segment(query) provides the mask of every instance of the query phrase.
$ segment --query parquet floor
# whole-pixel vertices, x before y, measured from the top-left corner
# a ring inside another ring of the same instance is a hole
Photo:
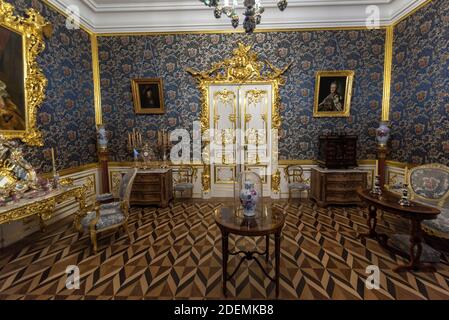
[[[166,209],[145,208],[142,218],[138,218],[139,209],[133,209],[130,219],[131,243],[122,231],[103,235],[99,241],[99,250],[98,254],[92,254],[88,235],[80,236],[74,231],[70,220],[64,220],[50,226],[46,233],[36,233],[0,252],[0,299],[223,299],[221,288],[221,235],[213,220],[213,211],[223,205],[220,201],[195,201],[188,203],[182,203]],[[387,251],[372,240],[358,240],[357,233],[365,231],[366,211],[356,207],[346,208],[340,207],[318,208],[310,202],[304,203],[279,201],[273,204],[285,210],[286,218],[281,247],[281,262],[280,299],[449,299],[449,269],[448,256],[443,254],[436,273],[395,273],[392,269],[406,260]],[[254,261],[245,261],[236,275],[228,284],[228,299],[257,299],[274,298],[274,284],[267,279]],[[379,228],[386,233],[407,232],[407,222],[386,214],[379,222]],[[229,246],[240,249],[256,246],[264,250],[264,238],[246,238],[231,236]],[[377,265],[380,269],[380,290],[367,289],[365,284],[367,265]],[[66,289],[66,267],[74,264],[80,268],[80,289]],[[232,256],[229,265],[231,272],[240,259]],[[273,273],[273,267],[269,261],[266,266]],[[272,262],[275,255],[271,252]]]

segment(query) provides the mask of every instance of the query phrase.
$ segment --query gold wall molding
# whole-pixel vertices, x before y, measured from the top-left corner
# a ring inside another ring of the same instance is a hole
[[[389,26],[386,28],[385,41],[384,68],[383,87],[382,112],[381,121],[389,121],[390,107],[391,84],[392,70],[393,45],[393,40],[394,34],[393,26]]]
[[[391,25],[391,26],[395,27],[401,22],[417,12],[418,11],[433,1],[434,0],[426,0],[415,8],[407,13],[403,16],[395,20]]]
[[[205,34],[245,34],[245,31],[242,29],[234,30],[228,29],[230,30],[203,30],[181,31],[160,31],[138,32],[133,32],[101,33],[101,32],[96,35],[103,37],[126,36],[153,36],[176,35]],[[297,32],[329,31],[336,31],[369,30],[366,26],[347,26],[345,27],[324,27],[306,28],[308,27],[300,28],[266,28],[256,29],[254,33]],[[387,26],[381,26],[376,29],[385,29]]]
[[[391,160],[387,160],[386,162],[386,166],[389,167],[401,168],[403,169],[407,167],[409,169],[414,167],[419,166],[419,164],[415,164],[411,163],[402,162]]]
[[[278,164],[282,166],[289,165],[317,165],[317,160],[307,159],[304,160],[300,159],[288,159],[286,160],[278,160]],[[108,162],[108,166],[111,168],[128,167],[134,167],[135,163],[131,161],[125,161],[121,162]],[[363,159],[358,161],[358,165],[376,165],[376,159]],[[151,161],[150,166],[156,167],[163,164],[159,161]],[[196,167],[201,167],[205,164],[196,162],[198,163],[187,164]],[[169,166],[175,168],[181,165],[170,163]],[[387,163],[396,163],[401,164],[403,163],[391,161],[387,161]],[[91,164],[94,165],[96,164]]]
[[[99,58],[98,43],[98,39],[96,34],[90,34],[91,43],[92,59],[93,77],[94,95],[94,99],[95,117],[96,125],[101,125],[103,122],[102,118],[101,95],[100,69]]]

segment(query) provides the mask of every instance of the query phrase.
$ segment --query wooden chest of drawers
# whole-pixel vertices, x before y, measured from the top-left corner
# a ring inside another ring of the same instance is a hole
[[[130,201],[132,205],[157,205],[166,208],[173,196],[173,189],[172,185],[173,181],[171,169],[155,169],[153,170],[139,170],[133,184]]]
[[[319,168],[313,168],[311,172],[311,198],[315,200],[319,206],[326,206],[330,204],[350,205],[351,204],[361,204],[361,201],[356,192],[358,187],[367,188],[367,172],[358,169],[342,170],[335,170]]]

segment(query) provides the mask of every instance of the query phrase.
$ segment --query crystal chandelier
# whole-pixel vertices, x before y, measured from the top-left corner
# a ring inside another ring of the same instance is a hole
[[[234,28],[237,28],[239,24],[239,16],[236,11],[238,4],[238,0],[200,0],[201,2],[210,7],[214,7],[214,15],[217,19],[221,17],[223,13],[231,19],[231,23]],[[261,16],[265,9],[262,5],[261,0],[243,0],[243,5],[245,8],[243,15],[245,16],[243,24],[246,33],[251,33],[256,29],[256,25],[260,24],[261,20]],[[276,0],[278,8],[282,11],[286,8],[288,3],[287,0]]]

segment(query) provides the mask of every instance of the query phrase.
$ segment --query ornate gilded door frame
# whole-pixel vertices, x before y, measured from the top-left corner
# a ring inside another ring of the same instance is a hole
[[[209,85],[216,85],[239,84],[243,85],[250,84],[269,84],[272,88],[272,114],[271,129],[279,129],[281,125],[281,118],[279,110],[281,101],[279,91],[280,86],[285,85],[285,80],[283,74],[288,70],[292,63],[288,63],[284,68],[278,68],[266,60],[260,61],[257,54],[251,50],[251,46],[247,46],[240,42],[230,58],[214,64],[210,70],[202,71],[197,71],[191,68],[185,68],[197,81],[199,89],[201,93],[201,130],[203,138],[203,165],[202,184],[203,192],[209,192],[211,187],[211,169],[208,152],[210,140],[207,133],[209,129],[210,122]],[[271,179],[271,187],[274,192],[279,192],[280,186],[280,174],[277,168]],[[277,158],[277,139],[273,141],[273,158]]]

